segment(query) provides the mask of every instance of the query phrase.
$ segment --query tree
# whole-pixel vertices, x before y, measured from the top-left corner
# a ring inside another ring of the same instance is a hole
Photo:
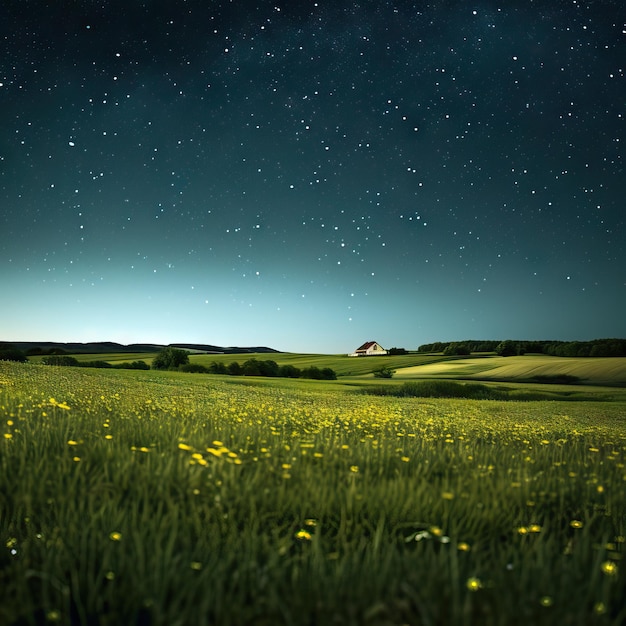
[[[290,364],[286,364],[279,367],[279,376],[286,378],[299,378],[301,374],[300,369]]]
[[[155,357],[152,362],[152,369],[161,370],[177,370],[181,365],[185,365],[189,363],[189,353],[184,350],[172,347],[165,347]]]
[[[209,367],[209,372],[212,374],[220,374],[225,375],[229,373],[227,366],[223,362],[219,362],[213,361]]]
[[[232,361],[234,362],[229,363],[227,367],[228,371],[229,374],[233,376],[239,376],[243,375],[243,371],[242,366],[236,361]]]
[[[277,363],[273,360],[263,360],[259,362],[260,372],[262,376],[271,377],[277,377],[279,374],[279,367]]]
[[[443,351],[443,356],[459,356],[470,355],[471,352],[468,346],[464,344],[454,343],[450,343]]]
[[[58,355],[53,355],[51,356],[47,356],[42,358],[42,363],[46,365],[61,366],[79,366],[79,361],[75,358],[70,356]]]
[[[13,346],[6,345],[2,345],[0,348],[0,361],[4,360],[4,361],[27,362],[27,357],[25,353],[18,349]]]
[[[389,379],[392,378],[395,373],[396,372],[388,367],[381,367],[373,372],[374,377],[379,378]]]
[[[404,348],[391,347],[388,351],[388,355],[407,355],[408,351]]]
[[[518,349],[515,343],[511,340],[503,340],[496,348],[496,353],[500,356],[506,357],[516,355],[518,354]]]
[[[242,370],[244,376],[261,376],[261,364],[256,358],[252,358],[247,360],[243,363]]]

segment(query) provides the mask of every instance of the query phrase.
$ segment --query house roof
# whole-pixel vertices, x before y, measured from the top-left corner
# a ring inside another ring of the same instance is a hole
[[[358,348],[357,348],[356,352],[361,351],[365,351],[377,343],[378,342],[372,341],[370,341],[363,344],[363,345]]]

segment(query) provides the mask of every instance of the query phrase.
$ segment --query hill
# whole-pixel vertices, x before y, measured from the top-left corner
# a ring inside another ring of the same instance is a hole
[[[125,345],[113,342],[91,342],[85,343],[67,342],[16,342],[0,341],[0,346],[10,346],[31,354],[59,353],[74,354],[138,353],[155,353],[168,346],[161,344],[141,344],[137,343]],[[174,343],[169,346],[187,349],[193,352],[202,353],[227,354],[272,353],[280,352],[268,347],[223,347],[205,344]]]

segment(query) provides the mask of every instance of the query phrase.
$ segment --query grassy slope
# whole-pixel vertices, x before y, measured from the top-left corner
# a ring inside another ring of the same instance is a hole
[[[248,359],[275,360],[279,365],[290,364],[301,369],[312,366],[321,368],[330,367],[341,377],[357,378],[350,383],[367,383],[372,376],[373,371],[384,366],[397,371],[394,377],[396,381],[413,379],[430,378],[462,379],[488,381],[532,382],[534,376],[575,375],[583,385],[626,386],[626,358],[566,358],[541,355],[529,355],[517,357],[478,356],[466,357],[445,357],[440,354],[412,354],[401,356],[389,356],[357,358],[344,355],[281,353],[274,354],[252,353],[231,355],[217,354],[190,354],[190,362],[208,366],[214,361],[227,364],[236,361],[242,364]],[[102,360],[112,363],[130,362],[140,360],[150,364],[155,353],[109,353],[105,354],[83,354],[73,355],[79,362]],[[42,357],[30,357],[31,362],[40,362]]]
[[[563,375],[576,376],[585,384],[616,386],[626,386],[626,358],[567,358],[532,355],[515,357],[494,357],[477,359],[473,358],[451,362],[440,362],[418,367],[411,367],[399,370],[395,377],[404,379],[434,377],[485,380],[507,380],[521,382],[532,380],[536,376],[548,376]]]
[[[34,367],[0,362],[0,501],[0,624],[29,624],[214,624],[387,626],[391,624],[546,626],[553,624],[619,626],[626,620],[624,550],[624,405],[492,402],[377,398],[312,391],[313,381],[282,381],[299,386],[289,390],[273,379],[274,388],[225,385],[218,378],[170,372]]]

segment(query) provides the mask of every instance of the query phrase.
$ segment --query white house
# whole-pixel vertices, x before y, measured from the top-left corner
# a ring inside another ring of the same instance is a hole
[[[353,353],[348,356],[369,356],[386,355],[387,352],[381,345],[374,341],[370,341],[365,343],[361,346]]]

